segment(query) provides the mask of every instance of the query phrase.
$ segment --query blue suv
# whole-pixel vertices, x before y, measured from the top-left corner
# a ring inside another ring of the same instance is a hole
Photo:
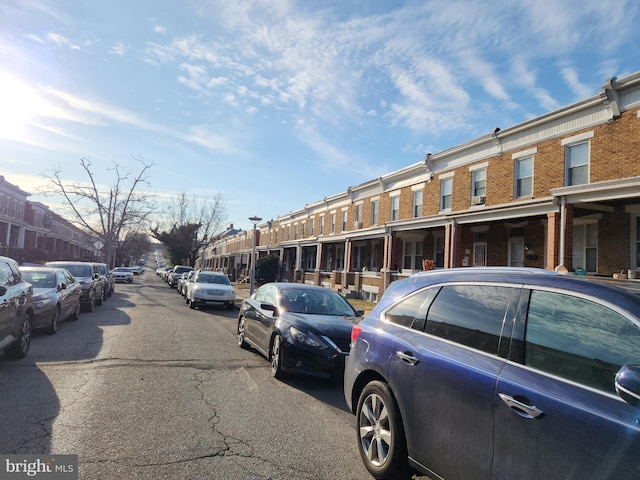
[[[637,293],[582,277],[555,274],[545,270],[497,268],[450,269],[425,272],[392,283],[370,315],[352,329],[352,347],[346,363],[344,382],[346,402],[356,417],[359,454],[368,470],[376,479],[409,479],[414,470],[430,477],[450,480],[517,479],[640,479],[640,298]],[[616,281],[620,285],[631,285],[634,281]]]

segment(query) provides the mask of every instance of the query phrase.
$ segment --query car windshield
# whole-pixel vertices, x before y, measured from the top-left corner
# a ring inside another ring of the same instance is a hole
[[[129,268],[125,267],[118,267],[113,270],[116,272],[130,272],[131,270]]]
[[[225,285],[230,285],[229,279],[226,276],[222,275],[203,274],[201,273],[198,277],[197,283],[205,283]]]
[[[286,311],[294,313],[300,313],[324,315],[349,316],[356,315],[350,305],[339,295],[328,290],[326,292],[290,289],[283,290],[281,299],[282,305]]]
[[[91,277],[93,273],[93,269],[92,269],[91,265],[61,265],[61,268],[67,269],[73,276],[78,277]]]
[[[55,272],[37,272],[23,271],[23,275],[25,279],[28,283],[31,283],[34,288],[56,288],[56,277]]]

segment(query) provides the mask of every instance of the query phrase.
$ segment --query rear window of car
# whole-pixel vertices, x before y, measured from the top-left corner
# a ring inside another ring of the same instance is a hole
[[[509,306],[514,300],[519,290],[511,287],[483,285],[445,285],[440,290],[434,301],[430,305],[427,314],[425,332],[491,354],[497,354],[501,332]]]

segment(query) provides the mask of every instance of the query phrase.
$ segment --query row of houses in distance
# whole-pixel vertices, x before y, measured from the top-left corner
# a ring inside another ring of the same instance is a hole
[[[0,175],[0,255],[7,256],[13,258],[21,263],[40,263],[48,261],[63,259],[84,260],[95,260],[98,253],[96,246],[97,239],[76,226],[51,210],[44,204],[28,200],[30,193],[24,191],[17,186],[7,181],[4,176]]]
[[[441,152],[427,154],[421,161],[258,224],[255,239],[258,256],[278,254],[281,264],[281,280],[322,285],[375,302],[391,282],[423,269],[423,260],[432,260],[435,268],[490,266],[526,266],[581,274],[610,276],[623,271],[632,279],[640,268],[640,71],[622,78],[609,78],[597,95],[510,127],[498,128],[484,136]],[[227,272],[234,280],[246,278],[250,272],[254,230],[239,231],[232,228],[217,237],[202,253],[198,263],[203,268]]]

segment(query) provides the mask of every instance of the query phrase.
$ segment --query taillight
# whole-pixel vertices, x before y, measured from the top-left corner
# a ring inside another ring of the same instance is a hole
[[[354,325],[352,328],[351,335],[351,343],[353,344],[355,342],[362,331],[362,327],[358,325]]]

